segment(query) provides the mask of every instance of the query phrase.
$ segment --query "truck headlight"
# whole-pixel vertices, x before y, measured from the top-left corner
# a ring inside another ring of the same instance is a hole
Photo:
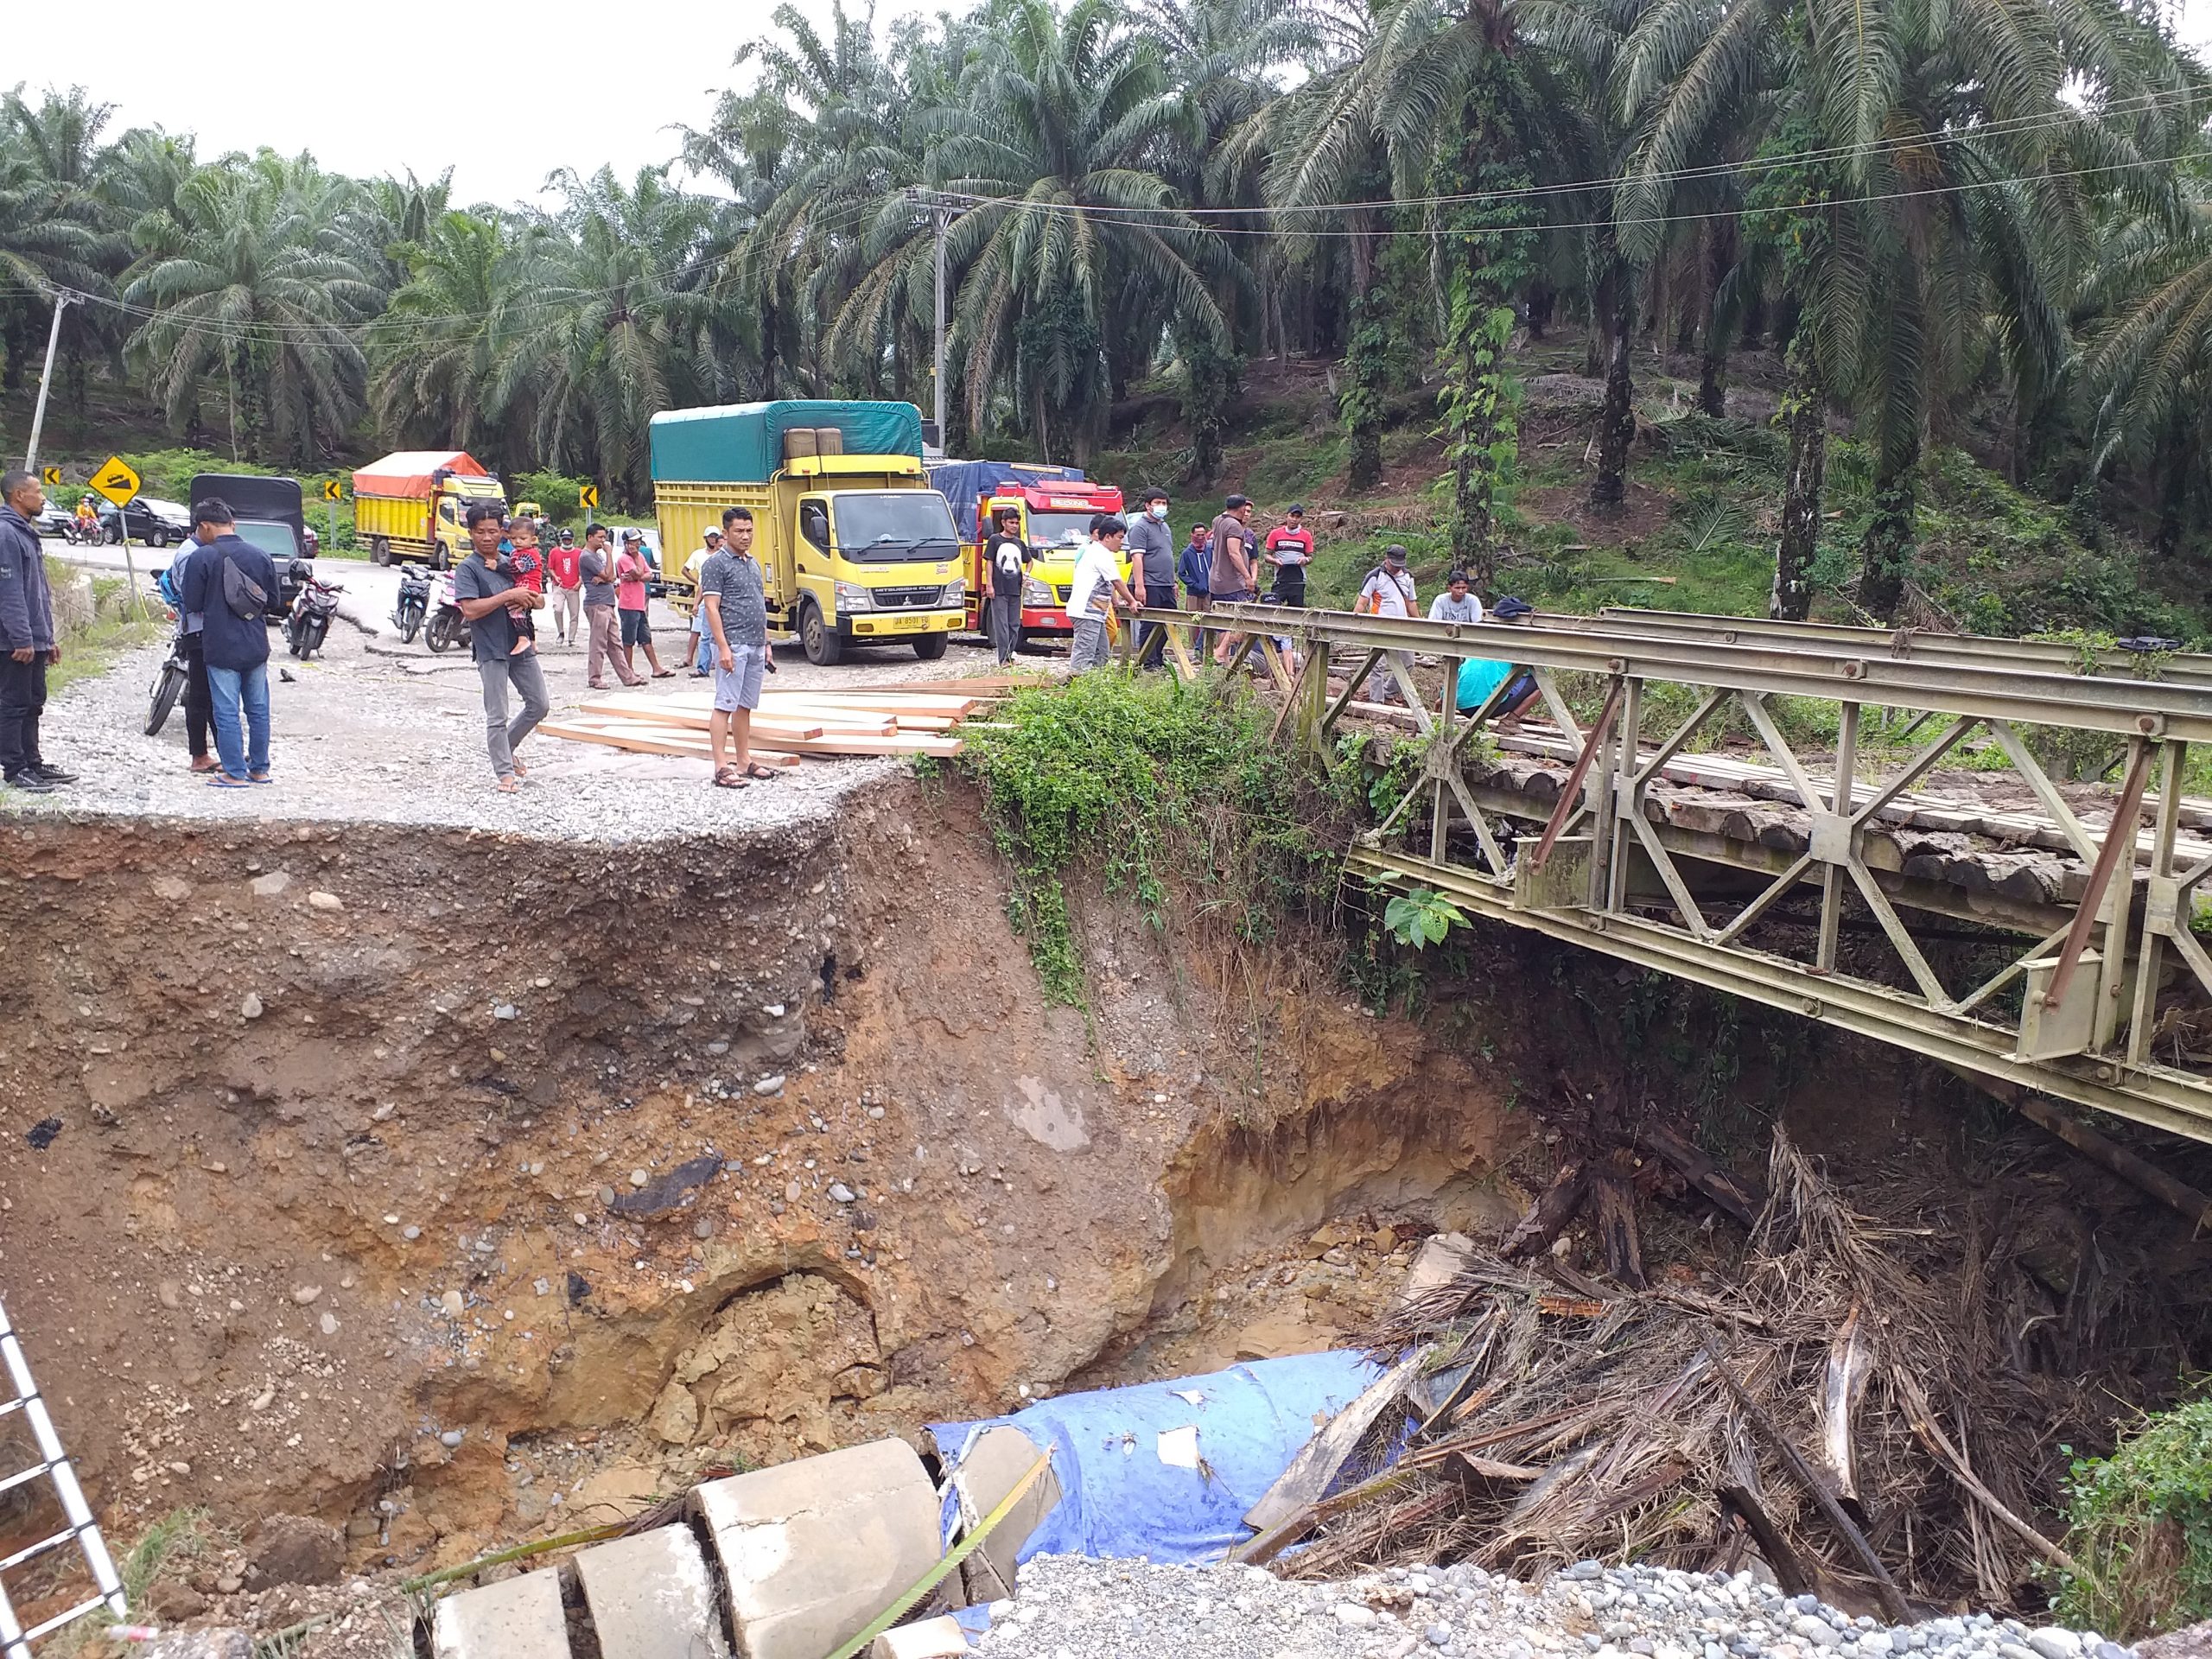
[[[836,602],[840,612],[867,610],[875,608],[871,589],[861,584],[839,581],[835,583]]]
[[[1022,604],[1034,607],[1051,607],[1058,602],[1051,586],[1035,576],[1025,576],[1022,588]]]
[[[944,607],[954,607],[965,606],[965,589],[964,578],[957,578],[947,583],[942,596],[941,602]]]

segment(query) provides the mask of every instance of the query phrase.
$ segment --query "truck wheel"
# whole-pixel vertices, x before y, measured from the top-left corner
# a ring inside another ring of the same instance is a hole
[[[388,566],[392,563],[388,542],[381,537],[372,538],[371,545],[371,557],[373,563],[378,566]]]
[[[805,656],[810,664],[818,666],[835,666],[842,660],[844,642],[824,621],[817,604],[810,599],[804,603],[800,622],[800,636]]]
[[[430,564],[433,570],[442,573],[450,569],[449,550],[442,543],[435,545],[430,556]]]
[[[943,658],[946,652],[950,635],[944,632],[932,632],[918,636],[912,641],[913,652],[919,660],[934,661]]]

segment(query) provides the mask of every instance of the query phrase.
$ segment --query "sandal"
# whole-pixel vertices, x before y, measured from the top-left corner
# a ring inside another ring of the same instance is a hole
[[[511,794],[518,792],[519,786],[516,779],[511,775],[502,775],[496,780],[495,788],[498,792]]]
[[[192,772],[202,774],[213,772],[219,770],[219,763],[211,757],[203,755],[192,759],[189,768]]]
[[[251,786],[246,779],[233,778],[219,771],[207,779],[207,786],[232,789],[246,789]]]
[[[712,786],[728,789],[741,789],[748,787],[748,784],[735,766],[727,766],[716,771],[711,780]]]
[[[749,779],[773,780],[778,775],[774,770],[760,762],[753,761],[747,764],[743,775]]]
[[[656,678],[675,677],[674,671],[664,668],[654,671],[652,677]]]

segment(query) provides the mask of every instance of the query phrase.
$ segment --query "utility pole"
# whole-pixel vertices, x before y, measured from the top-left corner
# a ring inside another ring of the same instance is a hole
[[[24,465],[25,471],[35,472],[38,449],[54,369],[63,312],[73,296],[64,290],[54,290],[53,294],[53,314],[41,384],[35,404]],[[942,302],[940,298],[939,312],[940,333],[942,327]]]
[[[944,449],[946,435],[945,343],[946,322],[945,233],[948,223],[948,209],[940,202],[933,208],[936,226],[935,246],[934,365],[934,412],[939,449]]]

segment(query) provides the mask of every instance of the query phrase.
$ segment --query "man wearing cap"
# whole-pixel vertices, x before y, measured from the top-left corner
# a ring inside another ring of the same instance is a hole
[[[1304,505],[1294,503],[1288,509],[1285,522],[1269,531],[1264,544],[1264,558],[1273,572],[1273,589],[1282,606],[1302,608],[1306,606],[1306,572],[1313,556],[1315,540],[1304,523]]]
[[[1489,718],[1496,731],[1510,731],[1518,727],[1521,710],[1537,695],[1539,690],[1530,671],[1492,659],[1470,658],[1462,663],[1455,688],[1455,701],[1459,712],[1471,716],[1480,711],[1502,684],[1503,688],[1490,708]],[[1510,595],[1499,598],[1490,615],[1497,622],[1518,626],[1535,612],[1533,605]]]
[[[621,553],[615,563],[617,601],[625,662],[635,674],[634,650],[642,646],[654,678],[671,677],[673,671],[660,664],[648,625],[649,597],[646,586],[654,569],[646,556],[641,531],[632,529],[623,531]]]
[[[1418,616],[1416,584],[1408,568],[1408,550],[1401,544],[1386,546],[1382,563],[1370,572],[1360,590],[1356,608],[1361,613],[1385,617],[1409,619]],[[1377,701],[1398,701],[1399,693],[1395,676],[1384,677],[1379,666],[1366,683]],[[1413,663],[1409,652],[1392,652],[1386,654],[1410,676]]]
[[[701,573],[706,561],[724,544],[721,530],[710,526],[704,531],[702,546],[687,556],[680,571],[690,588],[694,602],[690,630],[692,637],[692,677],[707,677],[713,665],[712,651],[701,598]]]
[[[1250,602],[1256,594],[1255,540],[1249,529],[1252,505],[1248,496],[1236,493],[1226,497],[1224,512],[1212,524],[1213,552],[1209,586],[1209,606]],[[1241,634],[1224,634],[1215,653],[1217,663],[1225,667],[1244,636]]]

